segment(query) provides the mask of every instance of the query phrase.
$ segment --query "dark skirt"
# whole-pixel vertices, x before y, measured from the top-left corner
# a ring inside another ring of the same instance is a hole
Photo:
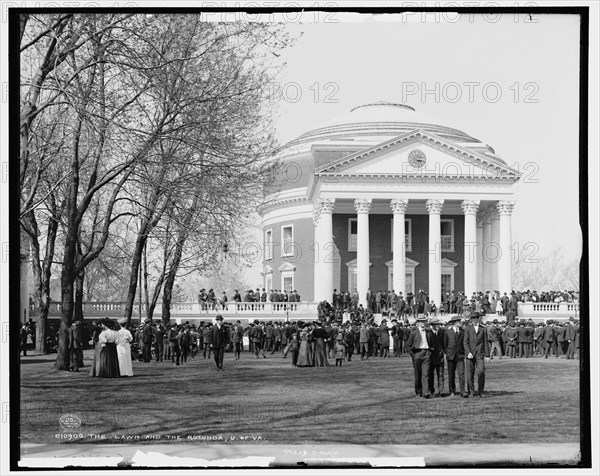
[[[99,362],[98,377],[111,378],[121,377],[120,376],[117,351],[115,343],[106,343],[105,347],[103,347],[100,353]]]

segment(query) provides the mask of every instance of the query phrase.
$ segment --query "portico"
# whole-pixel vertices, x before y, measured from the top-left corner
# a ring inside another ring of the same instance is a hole
[[[370,270],[373,265],[371,261],[370,218],[374,215],[389,215],[391,220],[392,277],[391,288],[406,294],[408,268],[414,280],[414,272],[419,263],[407,257],[407,244],[411,252],[421,255],[426,254],[428,259],[427,279],[429,284],[424,290],[429,293],[430,302],[441,303],[443,266],[457,265],[443,255],[451,253],[460,257],[465,293],[469,296],[474,292],[497,289],[502,293],[512,290],[511,261],[511,215],[515,201],[501,200],[492,201],[488,200],[425,199],[395,198],[387,200],[366,198],[346,199],[325,198],[317,200],[314,205],[315,249],[331,251],[329,255],[315,257],[315,301],[329,300],[335,288],[339,289],[341,285],[334,283],[334,265],[340,264],[333,251],[343,245],[333,234],[333,222],[336,214],[346,217],[353,206],[356,217],[356,240],[350,224],[349,241],[356,241],[356,248],[349,244],[349,249],[356,254],[355,260],[343,263],[349,270],[356,268],[356,286],[352,289],[352,279],[348,278],[348,292],[358,291],[359,301],[364,304],[368,290],[371,289]],[[427,243],[415,243],[411,229],[407,230],[405,219],[417,215],[428,215]],[[478,222],[491,226],[489,217],[496,214],[504,218],[498,220],[500,240],[493,241],[490,232],[478,238]],[[462,239],[457,239],[451,226],[446,227],[446,233],[442,234],[441,225],[443,219],[448,225],[459,212],[464,217]],[[482,264],[488,281],[483,281],[478,269]],[[477,215],[483,203],[482,213]],[[492,288],[494,282],[499,285]],[[490,273],[497,273],[493,278]],[[389,267],[389,261],[384,264]]]

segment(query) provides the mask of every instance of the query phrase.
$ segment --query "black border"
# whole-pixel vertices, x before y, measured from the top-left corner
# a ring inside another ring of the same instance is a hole
[[[423,469],[448,468],[506,469],[519,468],[592,468],[590,376],[589,289],[588,137],[589,67],[589,6],[483,7],[354,7],[307,7],[245,8],[241,7],[210,7],[178,7],[22,8],[8,8],[8,25],[9,91],[20,91],[19,21],[18,15],[26,13],[51,13],[68,11],[74,13],[116,13],[123,12],[164,14],[168,13],[241,12],[252,14],[263,14],[297,12],[331,12],[385,14],[398,14],[406,12],[454,12],[462,14],[507,13],[522,13],[576,15],[580,16],[579,180],[579,212],[582,235],[582,252],[580,266],[580,320],[582,327],[580,337],[580,443],[581,459],[579,465],[561,466],[554,464],[530,465],[501,465],[427,466]],[[20,324],[20,253],[9,253],[9,353],[10,419],[10,471],[21,471],[144,470],[144,468],[80,466],[71,466],[60,469],[47,467],[39,468],[21,468],[17,465],[20,458],[20,361],[18,339]],[[14,166],[9,168],[9,250],[20,249],[19,214],[19,174]],[[17,93],[9,94],[9,163],[19,161],[19,148],[20,98]],[[207,469],[201,467],[160,467],[161,470],[180,470]],[[292,468],[288,466],[267,468],[259,467],[237,467],[234,469],[275,469]],[[332,469],[336,466],[311,466],[299,464],[296,468],[321,468]],[[376,469],[409,469],[409,467],[379,467]],[[370,465],[356,465],[342,468],[366,468]],[[229,469],[234,468],[210,468],[210,470]],[[18,320],[11,316],[19,316]]]

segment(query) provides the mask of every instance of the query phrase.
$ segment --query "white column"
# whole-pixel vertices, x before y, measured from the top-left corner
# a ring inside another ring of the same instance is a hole
[[[333,292],[333,259],[325,259],[333,241],[332,215],[335,203],[335,199],[320,199],[314,204],[313,213],[313,218],[315,226],[314,235],[314,250],[315,254],[314,269],[314,301],[319,302],[325,300],[331,303]]]
[[[491,237],[493,246],[490,250],[493,254],[493,259],[491,265],[491,286],[492,290],[498,290],[498,263],[500,255],[500,224],[499,217],[496,206],[492,206],[490,211],[491,217]]]
[[[483,231],[483,225],[479,219],[479,213],[476,228],[476,234],[477,244],[476,248],[477,262],[477,291],[483,291],[483,266],[482,253]]]
[[[462,208],[464,215],[464,291],[466,296],[470,298],[473,292],[477,291],[477,249],[476,245],[477,241],[476,215],[480,201],[470,200],[466,200],[462,202]]]
[[[499,201],[497,207],[500,217],[500,238],[499,240],[501,252],[502,253],[498,264],[498,288],[501,294],[505,292],[510,295],[512,288],[512,255],[511,220],[511,216],[514,206],[515,201]]]
[[[355,199],[354,203],[357,214],[357,290],[359,297],[359,304],[363,304],[366,309],[366,295],[369,288],[370,257],[369,248],[369,213],[372,203],[372,199]]]
[[[390,203],[394,216],[393,225],[393,281],[392,286],[396,293],[402,292],[406,297],[406,270],[406,260],[405,219],[405,215],[408,205],[408,200],[392,199]]]
[[[429,246],[428,250],[429,272],[429,287],[428,291],[429,295],[429,300],[434,302],[439,309],[441,301],[441,232],[440,217],[443,206],[444,200],[427,200],[426,205],[429,216]]]
[[[483,215],[483,223],[482,258],[483,290],[484,294],[487,290],[492,290],[491,274],[492,276],[491,259],[489,259],[496,255],[492,245],[492,235],[491,220],[486,212]]]

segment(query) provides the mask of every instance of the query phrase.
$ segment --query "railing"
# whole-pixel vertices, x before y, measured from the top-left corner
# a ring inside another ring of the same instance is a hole
[[[565,302],[559,303],[537,302],[523,302],[519,304],[519,315],[534,316],[538,315],[540,316],[575,317],[579,316],[580,307],[579,303],[569,303]]]
[[[288,303],[280,302],[229,302],[224,305],[218,304],[214,305],[206,303],[175,303],[171,305],[171,314],[172,318],[183,317],[214,317],[218,314],[228,317],[238,316],[243,317],[281,319],[311,316],[316,317],[318,303],[305,301]],[[518,317],[558,318],[579,317],[580,311],[579,303],[557,303],[519,302],[518,307]],[[83,312],[84,318],[117,317],[124,315],[126,302],[86,302],[83,306]],[[60,317],[61,309],[61,303],[53,302],[49,304],[49,317],[55,318]],[[139,305],[135,304],[132,313],[135,318],[139,317]],[[161,315],[161,305],[157,304],[154,314],[158,319]],[[35,318],[38,309],[34,306],[30,306],[30,316]],[[142,316],[146,315],[146,307],[142,304]]]
[[[253,316],[257,318],[268,317],[282,319],[289,317],[310,315],[316,317],[318,303],[308,302],[292,302],[288,303],[280,302],[229,302],[224,305],[219,304],[215,305],[204,303],[176,303],[171,305],[171,314],[172,318],[183,317],[213,317],[219,314],[225,316],[241,316],[248,317]],[[124,315],[126,303],[122,302],[85,302],[83,308],[84,318],[111,317],[118,317]],[[61,303],[49,303],[49,317],[58,318],[61,312]],[[155,309],[154,315],[158,318],[161,314],[161,307],[159,303]],[[38,311],[33,305],[30,309],[30,317],[35,317]],[[133,310],[133,315],[137,317],[139,312],[139,306],[135,304]],[[142,317],[146,311],[145,305],[142,305]]]

